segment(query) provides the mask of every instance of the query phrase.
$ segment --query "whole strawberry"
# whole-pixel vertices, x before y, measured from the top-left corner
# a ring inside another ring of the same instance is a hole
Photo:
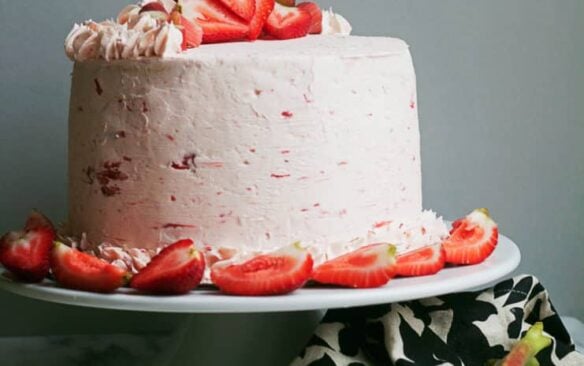
[[[40,282],[48,275],[50,267],[50,255],[53,242],[55,238],[55,231],[53,226],[49,219],[37,211],[33,211],[29,216],[26,222],[24,230],[18,231],[13,231],[6,234],[0,239],[0,263],[18,279],[27,282]]]

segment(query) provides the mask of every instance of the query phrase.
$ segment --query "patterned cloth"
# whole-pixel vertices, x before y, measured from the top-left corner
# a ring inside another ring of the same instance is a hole
[[[414,301],[351,309],[333,310],[329,311],[300,356],[295,359],[291,366],[305,366],[418,365],[422,366],[431,365],[484,366],[488,360],[503,358],[506,353],[534,322],[542,321],[546,333],[554,339],[552,345],[538,354],[538,360],[541,366],[549,365],[584,366],[584,356],[576,352],[572,341],[549,299],[548,293],[534,276],[523,275],[505,281],[488,290],[478,292],[454,294]]]

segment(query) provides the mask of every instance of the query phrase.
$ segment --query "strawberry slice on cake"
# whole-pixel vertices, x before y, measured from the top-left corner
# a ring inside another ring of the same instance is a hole
[[[221,2],[237,15],[246,21],[250,22],[256,12],[256,0],[220,0]]]
[[[254,15],[250,22],[249,26],[249,30],[248,39],[252,41],[257,39],[261,34],[266,22],[268,18],[272,12],[275,6],[275,0],[255,0],[256,4],[256,10]]]
[[[139,14],[148,13],[152,17],[156,19],[163,20],[167,20],[169,14],[163,3],[157,1],[153,1],[145,4],[139,9]]]
[[[242,40],[246,38],[249,32],[249,26],[246,21],[235,13],[227,6],[222,2],[218,0],[183,0],[181,4],[184,17],[202,27],[203,31],[203,43],[215,43]]]
[[[180,4],[177,4],[171,12],[168,17],[171,22],[177,27],[181,30],[183,37],[182,49],[185,50],[191,48],[195,48],[202,44],[203,38],[203,28],[196,23],[193,22],[184,17],[182,7]]]
[[[310,278],[313,266],[313,259],[306,249],[302,248],[299,242],[274,252],[257,256],[242,263],[220,262],[211,267],[211,280],[222,292],[230,295],[253,296],[279,295],[289,293],[303,286]]]
[[[465,217],[455,221],[452,226],[450,236],[442,243],[445,253],[447,263],[459,265],[463,265],[476,264],[482,262],[492,254],[498,242],[498,226],[491,218],[488,210],[484,208],[480,208],[475,210]]]
[[[295,7],[289,7],[276,3],[274,9],[268,18],[265,25],[265,31],[270,35],[280,40],[298,38],[306,36],[310,31],[312,24],[312,18],[310,12],[306,9]]]
[[[297,5],[298,8],[303,10],[309,13],[311,18],[311,25],[309,29],[309,34],[318,34],[322,33],[322,24],[323,18],[322,11],[316,3],[312,2],[304,2]]]
[[[0,263],[19,279],[28,282],[40,282],[48,275],[50,267],[50,254],[53,242],[55,238],[55,231],[51,221],[39,212],[33,211],[29,216],[26,222],[24,230],[10,232],[4,235],[0,240]]]
[[[349,253],[325,262],[316,268],[313,274],[312,279],[319,283],[354,288],[373,288],[382,286],[388,283],[396,274],[396,247],[391,244],[382,243],[365,246]]]

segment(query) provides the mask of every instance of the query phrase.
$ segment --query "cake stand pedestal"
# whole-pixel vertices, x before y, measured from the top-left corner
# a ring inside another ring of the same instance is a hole
[[[16,294],[40,300],[79,306],[134,311],[186,313],[190,314],[173,336],[172,347],[168,348],[167,365],[185,365],[191,362],[206,365],[279,365],[283,365],[301,349],[324,313],[324,309],[353,307],[405,301],[481,288],[490,285],[513,272],[520,263],[520,251],[509,238],[501,235],[496,250],[487,260],[479,265],[447,268],[432,276],[394,279],[386,286],[375,289],[345,289],[321,287],[306,287],[286,296],[264,297],[236,297],[223,295],[211,287],[202,287],[184,296],[151,296],[139,294],[129,289],[122,289],[113,294],[97,294],[60,288],[52,281],[47,280],[39,284],[26,284],[15,282],[4,276],[0,276],[0,288]]]

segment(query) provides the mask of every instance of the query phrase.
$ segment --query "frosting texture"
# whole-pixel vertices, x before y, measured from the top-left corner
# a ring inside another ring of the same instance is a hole
[[[188,51],[175,58],[112,62],[93,60],[75,63],[70,104],[69,191],[71,232],[78,238],[85,232],[89,243],[153,250],[188,236],[201,246],[243,255],[269,251],[299,240],[306,246],[336,253],[350,249],[354,243],[403,241],[406,246],[431,244],[445,231],[438,220],[424,229],[429,231],[416,240],[415,232],[422,232],[420,217],[422,210],[420,150],[414,67],[406,43],[393,38],[314,36],[290,41],[216,44]]]

